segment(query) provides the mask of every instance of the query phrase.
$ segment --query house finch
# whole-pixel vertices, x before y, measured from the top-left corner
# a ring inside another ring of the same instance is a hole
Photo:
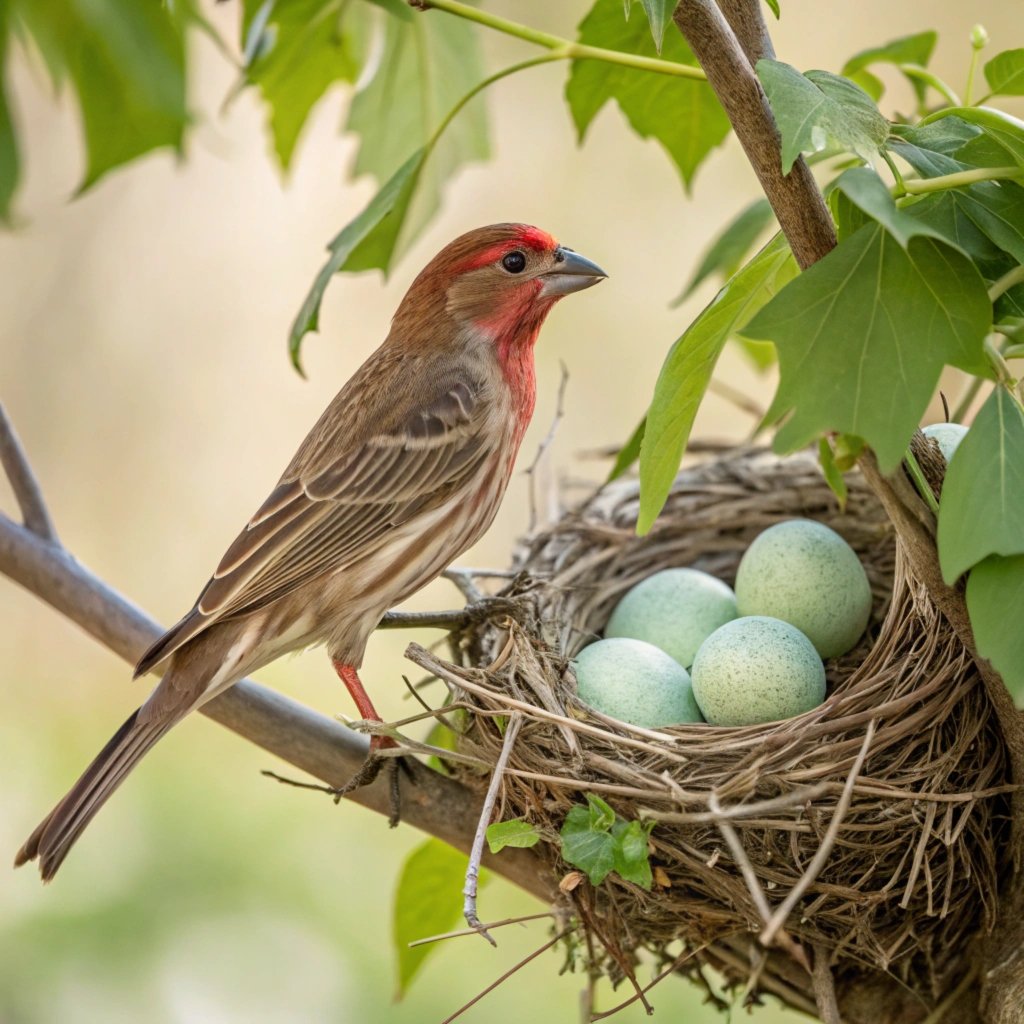
[[[600,268],[534,227],[500,223],[469,232],[446,246],[416,278],[400,305],[387,338],[340,391],[303,442],[275,488],[230,547],[192,609],[141,657],[135,676],[166,665],[163,678],[143,705],[126,721],[16,855],[16,866],[39,857],[43,880],[52,878],[81,832],[142,756],[177,722],[251,672],[290,651],[322,642],[364,719],[381,721],[357,674],[368,638],[387,610],[427,584],[486,530],[500,504],[535,403],[534,341],[548,312],[561,296],[589,287],[605,276]],[[372,754],[391,740],[372,738]],[[358,782],[376,773],[360,772]]]

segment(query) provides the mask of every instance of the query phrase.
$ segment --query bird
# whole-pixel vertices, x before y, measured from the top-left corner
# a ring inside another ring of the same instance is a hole
[[[272,491],[227,550],[190,611],[141,655],[134,677],[162,669],[162,678],[148,698],[124,723],[17,852],[15,866],[38,859],[42,880],[50,881],[85,828],[142,757],[178,722],[249,674],[286,653],[322,644],[364,721],[381,720],[359,676],[367,640],[386,612],[438,576],[490,526],[502,499],[536,402],[534,343],[549,311],[564,296],[590,287],[607,276],[599,266],[530,224],[500,223],[468,231],[445,246],[416,277],[398,307],[385,340],[345,384],[310,431]],[[370,781],[375,754],[395,741],[374,734],[367,763],[349,785]]]

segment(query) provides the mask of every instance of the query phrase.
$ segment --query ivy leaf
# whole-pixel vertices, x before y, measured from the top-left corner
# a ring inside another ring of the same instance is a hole
[[[1024,707],[1024,629],[1008,627],[1007,610],[1024,608],[1024,554],[1011,557],[990,556],[973,568],[968,579],[966,597],[971,623],[979,653],[990,660],[1002,677],[1018,708]]]
[[[866,92],[849,80],[823,71],[812,71],[802,74],[790,65],[776,61],[763,59],[757,62],[757,74],[764,88],[782,136],[782,171],[787,175],[801,153],[820,151],[833,141],[869,161],[876,154],[889,136],[889,124]]]
[[[984,73],[992,95],[1024,95],[1024,49],[1013,49],[999,53],[984,65]]]
[[[841,511],[845,511],[848,495],[848,490],[843,473],[838,467],[833,449],[827,437],[821,437],[819,441],[818,449],[819,463],[826,482],[837,499]]]
[[[729,223],[706,251],[693,277],[673,305],[677,305],[687,298],[710,274],[721,273],[726,280],[735,273],[759,237],[774,220],[774,213],[767,199],[761,198],[748,205]]]
[[[619,819],[612,830],[615,840],[615,870],[623,879],[633,882],[649,892],[652,884],[652,875],[649,859],[648,839],[651,826],[646,825],[637,820],[627,823]]]
[[[301,374],[300,349],[305,334],[319,329],[319,315],[324,293],[333,275],[343,269],[352,269],[355,263],[378,265],[381,260],[390,260],[404,215],[410,202],[427,153],[424,148],[413,154],[372,199],[365,209],[336,236],[329,245],[330,257],[318,274],[291,328],[289,340],[289,353],[295,369]]]
[[[679,169],[685,186],[689,186],[699,165],[729,132],[730,125],[709,84],[656,74],[591,60],[575,60],[565,92],[581,144],[596,114],[614,98],[635,132],[643,138],[656,138]],[[632,9],[628,22],[623,26],[621,0],[598,0],[578,27],[578,42],[649,56],[657,56],[647,23]],[[662,58],[695,67],[697,62],[678,31],[664,38]]]
[[[944,363],[974,371],[983,365],[982,343],[990,322],[991,307],[982,278],[969,260],[951,247],[930,237],[915,237],[906,249],[878,223],[865,225],[783,289],[743,330],[747,337],[774,341],[779,353],[781,380],[768,417],[792,413],[776,435],[776,449],[792,452],[826,431],[843,431],[864,438],[875,450],[884,473],[896,468],[933,392]]]
[[[674,479],[698,409],[721,351],[729,337],[743,328],[751,318],[797,271],[785,238],[779,234],[730,280],[669,351],[655,387],[640,453],[640,506],[637,529],[640,534],[647,532],[661,511]]]
[[[409,948],[410,942],[450,930],[461,918],[462,904],[461,891],[464,884],[467,861],[466,856],[439,840],[431,838],[415,848],[406,859],[398,880],[394,901],[392,936],[397,958],[396,998],[403,997],[426,959],[440,945],[436,943]],[[486,885],[490,877],[482,870],[479,881],[480,886]]]
[[[939,557],[944,579],[951,584],[964,572],[990,555],[1014,556],[1024,553],[1024,409],[1005,388],[998,385],[979,411],[948,467],[941,496],[938,524]]]
[[[879,46],[860,51],[849,59],[841,70],[841,74],[852,79],[863,87],[862,75],[869,75],[867,81],[872,84],[876,83],[879,90],[876,95],[870,88],[866,90],[877,100],[884,91],[883,83],[864,69],[878,63],[886,63],[898,66],[907,64],[927,67],[938,37],[936,32],[930,30],[912,35],[897,38]],[[926,86],[918,79],[908,75],[919,101],[923,99]]]
[[[16,134],[7,98],[7,77],[6,66],[8,51],[8,10],[6,4],[0,4],[0,221],[8,226],[12,224],[12,202],[20,178],[20,161]]]
[[[646,415],[639,423],[627,441],[619,451],[605,483],[611,482],[624,474],[638,459],[646,427]]]
[[[917,127],[924,127],[949,117],[955,117],[978,127],[990,139],[1001,147],[1007,157],[1006,163],[1015,163],[1024,168],[1024,123],[1005,112],[988,107],[978,107],[954,107],[944,108],[923,119]]]
[[[180,17],[173,17],[159,3],[118,0],[88,3],[77,0],[53,0],[47,3],[24,3],[17,6],[17,16],[37,44],[56,83],[71,79],[81,116],[86,146],[86,171],[77,193],[85,192],[112,170],[150,151],[168,147],[180,154],[188,115],[186,110],[183,26],[188,22],[186,3]]]
[[[595,827],[591,808],[576,804],[569,810],[560,833],[562,844],[562,856],[565,861],[583,870],[593,885],[599,885],[615,867],[615,852],[616,842],[610,831],[610,825],[606,828]]]
[[[391,17],[385,19],[383,50],[376,75],[353,98],[345,129],[360,134],[360,146],[352,174],[372,174],[379,182],[388,181],[416,150],[428,144],[449,111],[485,77],[478,38],[470,23],[457,17],[417,16],[407,22]],[[392,246],[357,255],[347,270],[379,268],[388,273],[394,258],[405,250],[440,205],[442,189],[462,164],[490,156],[485,109],[481,100],[474,100],[455,118],[437,142],[408,207],[404,210]]]
[[[486,837],[491,854],[496,854],[506,847],[523,848],[531,848],[540,841],[540,835],[536,827],[522,819],[514,819],[508,821],[491,823],[486,830]]]
[[[274,143],[274,149],[283,170],[290,166],[300,132],[317,102],[335,82],[355,82],[359,74],[368,26],[363,16],[367,8],[362,4],[350,4],[346,9],[336,0],[246,0],[244,23],[247,79],[258,86],[268,107],[268,120]]]

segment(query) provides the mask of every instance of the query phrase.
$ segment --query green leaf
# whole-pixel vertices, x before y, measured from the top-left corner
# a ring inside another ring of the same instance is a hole
[[[865,69],[861,69],[853,72],[843,72],[853,83],[861,88],[877,103],[885,93],[885,87],[883,81],[877,76]]]
[[[301,374],[300,347],[305,334],[319,329],[319,313],[324,293],[333,275],[343,269],[354,269],[354,263],[378,265],[381,259],[391,260],[398,234],[428,151],[420,149],[408,160],[377,193],[364,210],[333,239],[329,246],[330,257],[318,274],[291,328],[289,340],[289,352],[293,365]]]
[[[696,289],[706,278],[715,273],[721,273],[726,280],[735,273],[759,237],[774,220],[774,213],[767,199],[761,198],[746,206],[725,228],[706,251],[693,277],[673,305],[678,305]]]
[[[535,826],[522,819],[514,819],[503,822],[495,822],[486,828],[486,837],[491,854],[496,854],[506,847],[523,848],[531,848],[540,841],[540,834]]]
[[[107,172],[157,148],[171,148],[180,153],[187,119],[185,96],[184,43],[180,29],[187,17],[174,18],[159,3],[134,0],[50,0],[46,3],[19,3],[16,14],[41,50],[55,80],[71,79],[81,115],[86,147],[86,170],[78,193],[95,185]]]
[[[0,3],[0,222],[10,226],[12,222],[12,201],[19,182],[20,174],[20,162],[17,138],[8,103],[7,92],[8,16],[7,5]]]
[[[658,54],[662,52],[663,41],[666,29],[671,19],[676,0],[641,0],[650,25],[651,33]]]
[[[948,107],[935,112],[922,120],[918,127],[925,127],[949,117],[955,117],[976,126],[1004,150],[1008,158],[1007,163],[1016,163],[1024,168],[1024,123],[1002,111],[987,107]]]
[[[646,426],[646,415],[639,423],[624,446],[620,449],[610,472],[607,478],[606,483],[614,480],[623,475],[638,459]]]
[[[999,53],[984,65],[984,73],[992,95],[1024,95],[1024,49],[1013,49]]]
[[[939,557],[944,578],[950,585],[963,573],[990,555],[1014,556],[1024,552],[1024,409],[1005,388],[998,386],[979,411],[948,467],[942,490],[938,523]]]
[[[765,0],[766,4],[778,20],[781,16],[781,13],[779,0]]]
[[[597,829],[593,826],[591,808],[575,804],[570,810],[560,831],[563,859],[584,871],[593,885],[599,885],[615,867],[615,852],[616,842],[608,829]]]
[[[652,884],[652,874],[649,861],[648,839],[650,828],[637,820],[627,823],[619,819],[613,829],[613,835],[616,841],[614,870],[624,879],[640,886],[649,892]]]
[[[822,436],[819,440],[818,452],[820,465],[825,479],[830,489],[836,497],[841,511],[845,511],[848,495],[848,489],[842,472],[838,467],[833,449],[828,439]]]
[[[380,182],[388,180],[420,148],[427,145],[451,109],[485,77],[478,36],[470,22],[460,18],[427,13],[404,22],[396,18],[385,19],[383,51],[377,73],[353,98],[345,128],[360,135],[360,145],[352,175],[371,174]],[[481,99],[475,99],[448,125],[433,150],[390,247],[356,254],[348,270],[379,268],[387,273],[393,260],[404,251],[438,209],[443,188],[460,166],[470,161],[486,159],[490,154],[485,107]]]
[[[790,65],[777,61],[761,59],[757,64],[757,73],[764,88],[782,136],[782,170],[787,175],[802,152],[822,151],[832,141],[866,159],[872,159],[889,135],[889,125],[867,93],[849,80],[823,71],[812,71],[802,74]]]
[[[972,371],[983,366],[982,343],[990,322],[991,307],[982,278],[966,256],[928,236],[913,239],[906,250],[879,224],[867,224],[789,284],[745,327],[745,336],[775,342],[779,352],[781,380],[768,418],[792,413],[775,437],[778,451],[793,451],[827,431],[843,431],[862,437],[874,448],[884,473],[895,469],[932,395],[944,363]]]
[[[885,63],[897,65],[908,63],[926,66],[929,62],[938,37],[936,32],[929,30],[917,34],[900,37],[879,46],[862,50],[850,58],[842,68],[841,74],[846,76],[877,63]]]
[[[751,318],[797,271],[785,238],[780,233],[730,280],[669,351],[655,387],[640,453],[640,506],[637,529],[642,534],[649,530],[664,504],[679,466],[696,414],[721,351],[729,337],[743,328]]]
[[[258,86],[268,107],[268,118],[276,154],[282,168],[287,169],[290,165],[300,133],[314,106],[335,82],[355,82],[359,74],[368,27],[365,16],[367,9],[364,4],[344,4],[339,0],[246,0],[243,27],[247,30],[244,44],[248,59],[245,71],[247,79]]]
[[[977,648],[980,654],[989,659],[1002,677],[1018,708],[1024,707],[1024,630],[1019,628],[1019,616],[1013,620],[1013,625],[1008,625],[1008,611],[1024,608],[1024,555],[1010,557],[992,556],[977,564],[972,570],[968,579],[966,596],[969,614]]]
[[[642,138],[657,138],[677,167],[687,188],[700,164],[729,132],[729,122],[708,84],[664,75],[653,75],[643,71],[588,59],[574,61],[565,93],[581,143],[597,113],[614,98],[631,125]],[[657,55],[646,20],[633,9],[627,24],[623,26],[621,0],[598,0],[579,26],[578,37],[580,43],[650,56]],[[671,32],[665,38],[661,58],[692,66],[697,63],[679,32]]]
[[[448,931],[460,920],[462,909],[461,891],[464,885],[467,860],[465,855],[437,839],[428,839],[412,851],[405,862],[398,880],[394,901],[392,935],[397,957],[397,975],[396,998],[401,998],[429,955],[439,947],[437,943],[409,948],[410,942]],[[489,880],[482,871],[478,882],[482,887]]]
[[[899,209],[886,186],[875,172],[868,168],[860,167],[847,170],[836,180],[835,187],[837,191],[847,196],[855,205],[872,219],[881,224],[905,249],[912,237],[921,236],[941,237],[936,230]]]

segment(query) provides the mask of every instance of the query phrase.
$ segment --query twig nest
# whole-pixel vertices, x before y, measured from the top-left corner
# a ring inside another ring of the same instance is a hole
[[[966,975],[973,940],[990,930],[1009,817],[1009,769],[999,726],[971,659],[900,558],[888,521],[861,479],[851,476],[847,511],[841,513],[812,456],[779,457],[741,449],[680,473],[662,516],[645,538],[634,535],[639,493],[635,481],[618,481],[522,544],[514,563],[520,574],[502,593],[518,610],[499,624],[473,624],[458,639],[459,663],[444,662],[421,651],[416,659],[446,681],[470,712],[461,747],[492,765],[503,747],[502,722],[512,708],[523,717],[502,782],[501,818],[526,818],[543,836],[538,848],[559,877],[567,872],[558,835],[569,811],[592,793],[606,800],[622,820],[654,823],[649,839],[654,885],[650,892],[612,872],[600,885],[579,884],[564,896],[590,936],[594,965],[619,978],[642,947],[687,971],[706,961],[755,991],[771,991],[793,1006],[813,1010],[812,980],[794,956],[804,949],[828,958],[839,991],[862,985],[866,969],[886,971],[931,1008]],[[827,695],[822,705],[783,721],[747,726],[686,725],[652,731],[591,712],[578,697],[570,660],[601,633],[621,596],[641,581],[667,568],[700,569],[732,585],[742,553],[764,529],[795,516],[826,524],[852,546],[865,570],[873,599],[867,631],[852,652],[826,661]],[[479,777],[465,772],[467,784],[482,785]]]

